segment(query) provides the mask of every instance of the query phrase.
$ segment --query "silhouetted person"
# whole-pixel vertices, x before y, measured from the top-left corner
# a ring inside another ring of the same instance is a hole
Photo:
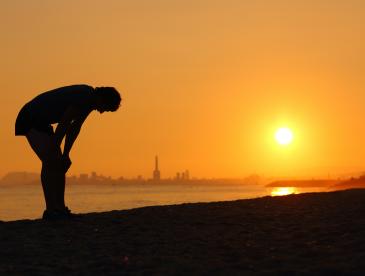
[[[116,89],[112,87],[98,87],[94,88],[87,85],[73,85],[55,89],[41,94],[36,97],[25,105],[20,111],[16,120],[15,129],[15,135],[26,137],[31,147],[42,162],[41,179],[46,205],[46,209],[43,214],[43,219],[59,219],[71,217],[72,213],[65,205],[64,197],[65,187],[65,176],[71,165],[71,161],[69,155],[71,149],[80,131],[82,125],[91,111],[96,110],[102,113],[105,111],[115,111],[119,108],[121,100],[120,95]],[[65,137],[64,147],[62,152],[61,143]],[[55,131],[51,125],[57,123]]]

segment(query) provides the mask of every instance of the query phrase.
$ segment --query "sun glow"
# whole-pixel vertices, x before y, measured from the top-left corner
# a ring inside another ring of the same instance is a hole
[[[276,187],[278,188],[274,188],[271,193],[271,196],[282,196],[286,195],[295,194],[297,193],[297,191],[295,187]]]
[[[289,128],[283,127],[278,129],[275,134],[275,138],[278,143],[282,145],[287,145],[291,143],[293,139],[293,134],[291,130]]]

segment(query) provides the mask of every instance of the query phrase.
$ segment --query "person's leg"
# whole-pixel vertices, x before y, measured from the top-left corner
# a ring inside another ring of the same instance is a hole
[[[50,211],[59,210],[64,210],[65,208],[64,198],[65,184],[65,172],[62,160],[62,153],[60,147],[56,143],[53,135],[32,129],[25,135],[31,147],[42,162],[41,180],[46,203],[46,209]]]
[[[42,165],[41,177],[42,187],[46,196],[46,192],[48,196],[48,201],[47,210],[53,211],[54,210],[65,210],[65,202],[64,198],[65,188],[65,175],[63,171],[51,164],[43,162]],[[47,203],[47,198],[46,201]]]

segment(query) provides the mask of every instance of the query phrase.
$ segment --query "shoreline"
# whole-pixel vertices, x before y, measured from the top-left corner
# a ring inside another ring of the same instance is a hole
[[[343,274],[360,275],[365,272],[365,195],[365,188],[341,191],[301,194],[277,197],[264,197],[252,199],[206,203],[191,203],[175,205],[145,207],[120,211],[83,214],[76,220],[48,222],[40,220],[20,220],[0,223],[0,273],[48,275],[46,274],[64,274],[73,275],[101,273],[105,275],[166,274],[170,275],[203,274],[269,274]]]

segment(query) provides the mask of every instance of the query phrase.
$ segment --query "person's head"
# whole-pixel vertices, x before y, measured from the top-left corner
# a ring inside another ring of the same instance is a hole
[[[121,101],[121,97],[118,91],[113,87],[96,87],[95,89],[96,101],[96,110],[97,110],[101,113],[105,112],[106,111],[111,111],[113,112],[117,110],[120,106]]]

